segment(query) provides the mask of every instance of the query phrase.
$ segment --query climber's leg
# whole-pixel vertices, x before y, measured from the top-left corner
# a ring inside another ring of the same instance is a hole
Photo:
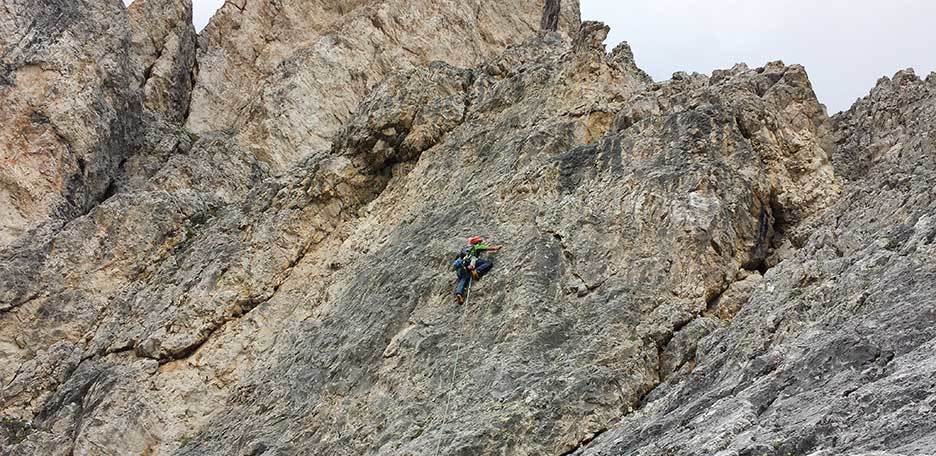
[[[470,275],[465,268],[457,268],[458,278],[458,282],[454,291],[454,293],[459,302],[463,301],[464,295],[467,287],[470,282]]]
[[[491,269],[493,265],[492,261],[482,259],[478,259],[475,266],[475,269],[479,277],[483,276]]]

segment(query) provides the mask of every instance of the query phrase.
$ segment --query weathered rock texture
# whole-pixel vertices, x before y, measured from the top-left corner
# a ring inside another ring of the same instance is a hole
[[[507,46],[537,32],[544,15],[544,0],[491,1],[487,0],[414,1],[410,0],[353,1],[343,0],[238,0],[225,3],[199,37],[199,70],[187,127],[196,133],[233,128],[241,145],[262,160],[280,170],[299,159],[327,150],[336,132],[349,117],[368,90],[394,71],[441,60],[457,66],[472,66],[499,53]],[[557,27],[565,32],[576,31],[579,23],[578,1],[549,0],[556,10]]]
[[[195,68],[196,36],[192,22],[192,0],[137,0],[128,8],[133,48],[132,58],[134,73],[134,84],[142,90],[143,104],[148,110],[165,116],[167,120],[175,123],[182,122],[187,118]]]
[[[606,26],[588,21],[567,34],[578,13],[575,2],[508,2],[465,4],[410,2],[257,4],[229,2],[203,36],[195,91],[186,130],[177,123],[185,92],[187,26],[144,19],[155,3],[136,7],[132,58],[153,66],[129,65],[128,80],[144,106],[131,154],[109,174],[112,195],[57,229],[38,230],[0,250],[0,440],[2,454],[474,455],[611,454],[831,455],[852,452],[932,453],[934,449],[934,226],[936,87],[905,72],[882,82],[850,111],[830,120],[815,97],[803,67],[774,62],[755,69],[740,65],[705,76],[680,73],[657,84],[638,68],[627,44],[605,53]],[[452,301],[452,254],[471,233],[506,244],[490,274],[473,285],[467,307]],[[165,3],[179,20],[187,18],[188,3]],[[362,71],[359,85],[340,85],[352,71]]]
[[[139,112],[135,91],[131,88],[129,27],[121,1],[6,0],[0,14],[0,162],[0,245],[5,246],[17,237],[48,220],[68,220],[86,211],[104,196],[114,171],[131,146]]]
[[[923,82],[909,70],[881,80],[871,94],[835,118],[835,170],[849,180],[845,195],[812,224],[796,253],[767,272],[757,284],[730,326],[716,331],[700,343],[694,370],[657,388],[639,412],[624,418],[579,454],[771,455],[806,454],[817,456],[848,454],[926,455],[936,453],[936,268],[933,261],[936,256],[936,162],[936,73]]]

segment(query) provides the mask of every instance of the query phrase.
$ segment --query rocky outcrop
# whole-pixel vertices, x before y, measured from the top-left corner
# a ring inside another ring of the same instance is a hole
[[[932,259],[936,253],[936,207],[931,196],[936,188],[936,152],[931,139],[936,133],[936,74],[923,81],[908,70],[880,81],[871,94],[834,119],[836,172],[849,179],[844,196],[812,224],[800,250],[771,270],[758,282],[730,326],[716,331],[700,343],[693,371],[656,389],[638,412],[623,419],[578,454],[783,455],[883,454],[906,455],[932,453],[936,445],[934,370],[936,271]]]
[[[165,211],[132,202],[140,199],[132,191],[117,196],[49,243],[56,246],[84,243],[92,233],[139,232],[137,216],[156,212],[170,216],[164,222],[147,224],[147,236],[94,234],[105,247],[101,263],[138,266],[88,268],[67,256],[72,247],[7,259],[10,269],[56,279],[37,290],[25,276],[9,296],[32,296],[7,312],[19,319],[72,296],[91,304],[69,320],[71,350],[52,348],[64,322],[48,318],[22,343],[43,356],[80,350],[82,360],[69,378],[28,389],[49,363],[23,363],[5,393],[6,408],[34,418],[35,431],[20,446],[38,452],[63,434],[84,449],[103,444],[124,423],[122,403],[144,403],[132,427],[154,433],[105,444],[142,452],[148,446],[194,454],[225,452],[232,447],[321,453],[562,452],[636,405],[660,382],[693,364],[696,341],[721,323],[701,314],[748,269],[759,269],[785,230],[779,229],[780,213],[791,228],[821,209],[839,190],[828,159],[827,122],[800,68],[776,64],[753,71],[741,66],[712,78],[682,75],[663,85],[607,56],[601,44],[608,29],[589,22],[571,42],[551,33],[512,48],[476,70],[439,63],[388,78],[372,92],[338,135],[330,155],[307,158],[284,176],[261,184],[239,205],[211,204],[195,185],[161,198],[179,208]],[[496,260],[501,270],[475,286],[470,311],[452,307],[447,256],[463,235],[479,230],[506,242],[511,247]],[[121,386],[120,392],[99,397],[113,406],[77,411],[67,405],[103,382]],[[248,416],[290,417],[259,428]],[[453,353],[462,363],[452,384]],[[127,238],[133,247],[109,243]]]
[[[507,2],[471,1],[432,1],[389,0],[376,2],[323,0],[274,2],[267,0],[240,0],[225,3],[199,37],[199,70],[187,126],[196,133],[233,128],[241,145],[263,161],[280,170],[302,158],[326,151],[339,128],[350,116],[368,90],[394,71],[441,60],[457,66],[472,66],[500,52],[507,45],[518,42],[537,31],[544,11],[544,0],[527,0]],[[578,29],[578,1],[563,1],[555,20],[562,31],[569,32]]]
[[[116,169],[133,144],[133,133],[138,128],[139,106],[136,92],[131,88],[129,28],[122,4],[117,0],[98,1],[17,0],[5,3],[0,16],[0,104],[0,163],[0,246],[6,246],[16,238],[46,222],[61,223],[85,212],[104,197]]]
[[[755,69],[740,65],[708,75],[678,73],[658,84],[641,71],[626,43],[606,53],[607,27],[593,21],[577,26],[577,3],[564,1],[449,4],[445,2],[228,2],[201,37],[192,108],[183,128],[189,55],[188,3],[148,0],[131,8],[127,87],[137,91],[140,117],[127,158],[109,170],[110,190],[83,214],[0,248],[0,454],[335,454],[622,454],[817,455],[880,451],[917,455],[932,450],[933,247],[934,85],[905,72],[883,81],[850,111],[830,120],[816,98],[803,67],[774,62]],[[453,303],[451,255],[474,233],[505,244],[491,273],[473,284],[465,307]]]
[[[915,167],[930,167],[933,159],[933,145],[931,136],[936,118],[932,104],[936,75],[931,74],[925,81],[916,76],[912,69],[897,72],[892,78],[882,78],[868,96],[859,100],[847,111],[838,115],[835,119],[837,130],[836,141],[835,166],[838,174],[851,181],[860,181],[873,169],[885,169],[896,164],[911,164]]]
[[[0,17],[2,56],[0,96],[5,101],[0,109],[0,119],[5,126],[0,135],[0,156],[5,164],[0,174],[0,245],[8,245],[31,230],[47,232],[84,213],[115,192],[114,181],[120,165],[144,148],[140,132],[151,128],[154,120],[141,117],[156,115],[168,122],[181,123],[187,116],[194,64],[195,37],[191,22],[191,2],[181,0],[141,0],[134,3],[127,15],[119,1],[93,2],[12,2]]]
[[[128,8],[133,48],[134,84],[142,90],[143,104],[151,112],[160,114],[172,123],[182,123],[187,118],[195,69],[196,36],[192,21],[192,0],[136,0]]]

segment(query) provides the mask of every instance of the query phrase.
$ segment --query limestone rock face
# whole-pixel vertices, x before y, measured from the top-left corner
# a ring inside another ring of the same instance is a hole
[[[129,28],[123,7],[119,0],[94,1],[13,0],[4,2],[0,18],[0,164],[0,246],[5,246],[28,231],[48,221],[65,221],[83,213],[104,196],[115,170],[132,145],[139,114],[138,98],[131,86],[131,48]]]
[[[133,47],[134,83],[142,90],[143,104],[148,110],[165,116],[167,120],[176,123],[184,122],[187,117],[195,68],[196,36],[192,21],[192,0],[137,0],[128,7]]]
[[[895,164],[905,164],[917,168],[931,167],[933,158],[933,123],[936,119],[932,103],[936,82],[936,75],[931,74],[925,81],[916,76],[912,69],[897,72],[892,78],[882,78],[868,96],[859,100],[847,111],[836,117],[836,152],[834,156],[836,169],[840,175],[849,180],[860,180],[874,168],[884,169]]]
[[[233,128],[241,145],[279,170],[301,158],[327,150],[335,133],[355,109],[365,93],[392,72],[440,60],[459,66],[472,66],[500,52],[507,45],[518,42],[537,31],[544,13],[544,0],[521,0],[506,2],[479,0],[412,1],[408,0],[355,1],[337,0],[238,0],[225,3],[199,37],[199,69],[187,126],[196,133]],[[558,6],[558,28],[567,33],[577,31],[579,19],[578,1],[548,1]]]
[[[923,81],[907,71],[885,80],[848,112],[829,120],[802,67],[775,62],[754,69],[743,65],[705,75],[679,73],[656,83],[638,68],[626,43],[606,52],[607,26],[579,22],[576,2],[287,2],[228,1],[200,38],[193,68],[188,1],[136,0],[128,16],[116,5],[83,9],[89,20],[31,27],[19,15],[7,21],[36,43],[83,36],[66,28],[110,23],[124,49],[122,81],[89,87],[125,94],[134,119],[123,154],[105,172],[108,188],[85,211],[43,226],[0,247],[0,454],[365,455],[630,455],[924,454],[933,452],[934,295],[936,75]],[[472,284],[466,306],[454,303],[452,260],[468,236],[478,234],[507,247],[493,255],[494,270]],[[35,101],[15,101],[34,85],[1,87],[21,110]],[[95,52],[100,42],[86,38],[69,55]],[[188,112],[185,101],[192,74],[197,74]]]
[[[931,139],[936,135],[936,74],[922,81],[909,70],[881,80],[871,94],[834,119],[836,146],[833,155],[837,173],[849,179],[842,197],[811,225],[810,234],[795,254],[767,272],[757,284],[730,326],[716,331],[700,342],[693,372],[657,388],[639,412],[624,418],[578,454],[690,455],[883,454],[931,454],[934,450],[936,389],[934,385],[936,326],[936,265],[936,202],[936,150]]]
[[[636,406],[661,381],[694,366],[696,341],[725,323],[702,315],[726,288],[762,265],[783,234],[777,214],[815,214],[839,191],[828,157],[828,127],[800,68],[777,65],[752,71],[740,66],[716,78],[685,75],[659,85],[604,53],[605,26],[588,22],[571,41],[552,33],[528,40],[473,70],[440,63],[399,73],[374,88],[338,134],[329,154],[304,159],[283,176],[265,180],[234,206],[195,181],[165,193],[154,190],[183,177],[137,179],[131,186],[146,193],[122,192],[54,238],[34,252],[5,258],[11,278],[9,319],[38,318],[37,330],[22,339],[15,385],[3,394],[7,409],[32,418],[35,429],[19,447],[38,452],[62,437],[101,446],[116,422],[135,430],[108,448],[141,451],[153,447],[185,454],[268,451],[356,454],[492,453],[537,454],[567,451],[592,432]],[[464,236],[480,231],[510,246],[496,258],[496,272],[475,285],[467,310],[452,304],[449,257]],[[77,412],[66,399],[105,380],[122,388],[102,399],[115,405]],[[83,359],[68,378],[37,383],[53,356],[67,361],[77,349]],[[106,266],[89,268],[68,253],[93,239]],[[86,305],[66,322],[41,310],[70,296]],[[736,118],[746,114],[759,119],[806,119],[793,125],[777,121],[744,130]],[[127,403],[141,404],[131,425],[122,420]],[[257,427],[255,417],[289,417]],[[164,217],[142,226],[138,225],[154,212]],[[32,277],[49,277],[42,289]]]

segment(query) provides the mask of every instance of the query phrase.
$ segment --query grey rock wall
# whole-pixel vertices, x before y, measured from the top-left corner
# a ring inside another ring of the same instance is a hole
[[[5,3],[0,15],[0,101],[0,159],[3,163],[0,173],[0,246],[7,246],[15,239],[47,223],[60,224],[85,212],[104,196],[115,171],[134,143],[134,133],[139,127],[139,95],[131,86],[131,49],[129,25],[122,4],[118,1],[11,0]]]
[[[936,397],[934,339],[936,332],[936,254],[933,195],[936,188],[936,150],[931,139],[936,135],[936,75],[921,81],[912,71],[903,71],[881,80],[869,95],[833,119],[837,146],[833,154],[837,173],[849,179],[842,197],[813,223],[795,254],[765,273],[731,324],[700,341],[693,370],[658,387],[636,413],[623,418],[578,454],[782,455],[793,454],[825,455],[852,454],[923,455],[936,452]]]
[[[196,133],[234,128],[240,145],[280,172],[298,160],[327,150],[336,132],[356,109],[364,94],[392,72],[440,60],[456,65],[472,66],[499,53],[506,45],[517,43],[538,30],[544,6],[544,0],[522,0],[507,2],[446,0],[433,2],[392,0],[374,2],[335,0],[298,1],[242,0],[225,3],[199,37],[199,67],[187,127]],[[564,1],[558,17],[562,31],[574,33],[579,24],[578,1]]]
[[[121,50],[93,62],[97,78],[75,89],[81,80],[70,72],[44,85],[27,81],[0,86],[9,107],[31,106],[30,90],[81,90],[126,104],[125,128],[99,174],[106,187],[80,211],[13,231],[0,251],[0,454],[497,455],[732,455],[933,454],[934,227],[936,87],[907,70],[882,81],[850,110],[829,120],[802,67],[775,62],[653,81],[637,66],[626,42],[606,53],[607,26],[578,22],[578,2],[228,2],[194,44],[189,1],[136,0],[127,15],[116,2],[80,9],[84,22],[27,20],[38,4],[18,3],[0,23],[24,38],[4,43],[5,57],[37,48],[50,60]],[[505,245],[489,275],[473,284],[467,306],[453,302],[451,256],[475,233]],[[96,27],[118,38],[96,41],[78,33]],[[88,129],[93,138],[114,136],[108,129]],[[72,106],[51,97],[45,110]]]
[[[192,20],[192,0],[137,0],[129,6],[128,10],[133,48],[134,82],[142,91],[143,104],[149,111],[162,115],[170,122],[181,123],[187,119],[195,71],[196,36]]]

